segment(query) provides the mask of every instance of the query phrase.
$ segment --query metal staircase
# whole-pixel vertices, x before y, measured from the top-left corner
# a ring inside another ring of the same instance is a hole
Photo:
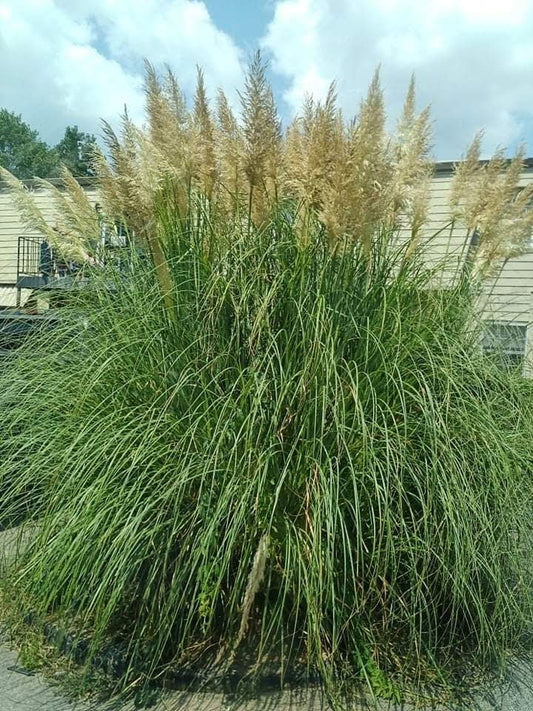
[[[22,309],[22,290],[30,290],[34,292],[59,290],[71,287],[72,281],[73,265],[68,265],[54,254],[47,242],[41,238],[37,237],[20,236],[18,240],[16,287],[17,293],[15,309],[0,310],[0,356],[7,356],[22,343],[29,334],[38,330],[52,328],[58,323],[58,313],[53,308],[42,313],[37,313],[27,308]]]
[[[16,283],[7,285],[16,287],[16,308],[0,309],[0,355],[8,355],[21,344],[28,335],[36,330],[53,328],[59,319],[60,308],[64,303],[65,291],[75,288],[87,288],[89,280],[81,274],[76,264],[66,262],[52,250],[49,244],[43,238],[34,236],[19,236],[18,244]],[[129,250],[128,236],[124,230],[117,230],[110,238],[103,241],[102,248],[102,263],[112,262],[117,264],[126,263]],[[35,298],[46,293],[49,308],[42,313],[38,313],[36,299],[32,298],[22,306],[22,290],[30,290]],[[30,300],[34,306],[29,307]]]
[[[36,290],[47,290],[64,288],[71,281],[71,277],[75,270],[74,264],[68,264],[57,256],[46,241],[38,237],[20,236],[18,240],[17,271],[16,285],[17,291],[17,308],[21,307],[21,294],[23,289]]]

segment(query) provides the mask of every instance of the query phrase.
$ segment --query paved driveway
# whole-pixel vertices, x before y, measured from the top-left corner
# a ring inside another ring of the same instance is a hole
[[[12,669],[17,666],[17,656],[13,651],[0,644],[0,711],[135,711],[132,705],[113,706],[79,702],[73,703],[58,694],[56,688],[47,683],[38,675],[26,675]],[[256,699],[243,701],[224,694],[172,693],[150,711],[273,711],[327,711],[328,706],[313,692],[287,692],[275,694],[266,694]],[[504,683],[478,693],[474,704],[447,707],[446,711],[462,711],[469,708],[475,711],[533,711],[533,660],[514,665],[508,678]],[[16,552],[17,548],[24,545],[27,539],[20,539],[17,529],[0,533],[0,570],[4,561]],[[381,702],[378,707],[382,711],[414,711],[414,707],[406,705],[400,707]],[[360,704],[355,710],[363,708]],[[437,711],[444,711],[442,706]]]
[[[17,663],[16,654],[5,648],[0,647],[0,711],[49,711],[72,711],[74,707],[66,701],[54,693],[53,689],[43,682],[39,676],[27,676],[8,669]],[[77,705],[78,711],[82,711],[83,705]]]
[[[0,645],[0,711],[135,711],[133,704],[112,705],[101,703],[79,702],[71,702],[57,693],[56,689],[48,684],[38,675],[27,676],[23,674],[9,669],[17,663],[16,653]],[[315,694],[310,694],[302,698],[301,694],[292,694],[288,693],[267,695],[255,700],[242,701],[222,694],[183,693],[173,692],[153,707],[149,711],[305,711],[327,711],[327,708]]]
[[[27,676],[9,668],[17,665],[16,653],[0,645],[0,711],[135,711],[132,704],[114,705],[84,702],[72,702],[58,694],[55,688],[47,683],[38,675]],[[244,701],[222,694],[180,693],[174,692],[158,703],[151,711],[324,711],[329,707],[313,692],[284,692],[280,694],[264,695],[256,699]],[[516,665],[510,678],[499,686],[479,694],[474,704],[449,706],[447,710],[459,711],[469,709],[476,711],[533,711],[533,662]],[[413,706],[399,706],[380,703],[378,708],[382,711],[415,711]],[[439,711],[444,711],[444,707],[439,707]]]

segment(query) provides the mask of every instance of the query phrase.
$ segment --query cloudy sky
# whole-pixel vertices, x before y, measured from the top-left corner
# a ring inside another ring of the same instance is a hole
[[[142,60],[147,56],[156,66],[171,65],[187,94],[193,92],[196,64],[203,66],[210,91],[220,85],[236,101],[244,67],[255,48],[260,48],[270,62],[272,82],[285,123],[297,110],[307,91],[321,98],[332,80],[337,82],[340,103],[349,115],[354,115],[376,66],[380,64],[391,122],[397,115],[411,74],[415,72],[420,106],[432,104],[437,159],[458,159],[476,131],[484,128],[487,153],[499,145],[512,148],[525,139],[533,156],[533,0],[89,0],[0,0],[0,107],[18,113],[49,142],[57,142],[68,123],[98,134],[100,117],[114,122],[126,103],[134,120],[143,121]]]

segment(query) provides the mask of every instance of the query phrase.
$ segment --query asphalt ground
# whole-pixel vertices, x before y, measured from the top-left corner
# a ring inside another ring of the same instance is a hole
[[[10,648],[6,640],[0,640],[0,711],[133,711],[137,708],[132,702],[116,703],[97,702],[84,700],[72,701],[62,694],[60,686],[36,673],[25,670],[18,659],[16,651]],[[233,694],[211,692],[207,693],[189,691],[179,692],[170,692],[151,707],[151,711],[325,711],[330,707],[320,693],[313,689],[263,693],[253,698],[240,698]],[[533,658],[512,663],[505,679],[474,690],[469,701],[443,706],[433,706],[434,711],[533,711]],[[0,533],[0,568],[28,539],[21,539],[16,529]],[[413,711],[422,707],[409,704],[399,705],[382,701],[375,703],[369,700],[351,706],[352,711],[363,709],[376,708],[380,711]]]

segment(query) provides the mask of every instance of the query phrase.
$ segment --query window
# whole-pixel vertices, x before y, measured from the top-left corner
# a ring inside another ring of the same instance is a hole
[[[527,325],[504,322],[487,322],[485,325],[484,335],[482,341],[482,346],[485,353],[494,355],[497,359],[502,367],[507,369],[523,366],[526,351],[527,331]]]

